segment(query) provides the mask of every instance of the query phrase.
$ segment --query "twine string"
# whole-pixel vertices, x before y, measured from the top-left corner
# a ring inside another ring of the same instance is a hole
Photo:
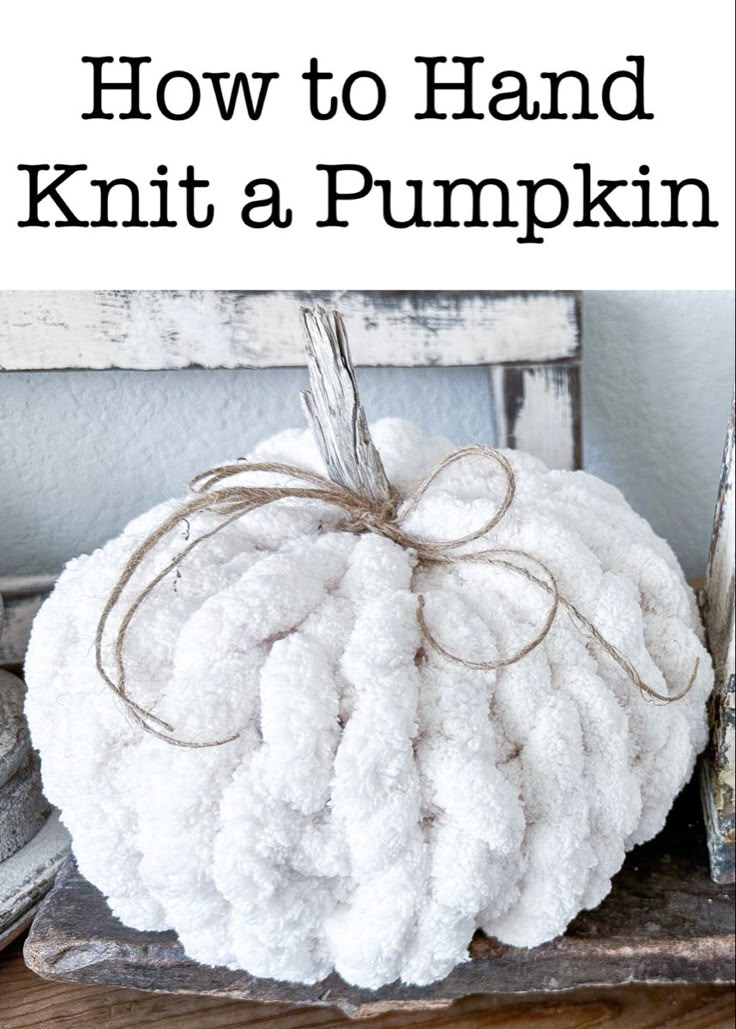
[[[562,607],[580,632],[587,635],[613,660],[641,693],[659,702],[669,703],[682,699],[695,684],[700,660],[696,659],[688,683],[676,695],[663,694],[646,683],[630,660],[603,636],[594,624],[570,601],[561,594],[557,578],[543,561],[521,548],[490,548],[480,551],[458,552],[461,548],[490,534],[506,515],[516,496],[516,480],[511,464],[503,454],[490,447],[472,445],[453,451],[433,468],[405,500],[394,493],[389,502],[378,502],[338,484],[315,472],[281,462],[227,464],[201,473],[190,482],[190,497],[147,536],[132,553],[107,600],[99,620],[95,638],[96,667],[104,682],[122,702],[131,719],[144,731],[172,745],[189,748],[218,746],[238,739],[239,732],[211,742],[179,739],[174,726],[135,701],[128,692],[125,645],[132,624],[141,607],[164,579],[182,563],[193,550],[251,512],[277,501],[291,499],[314,501],[339,507],[348,516],[347,531],[376,533],[415,553],[418,564],[456,566],[463,563],[483,564],[508,570],[547,595],[550,600],[541,629],[513,653],[486,661],[473,661],[453,652],[433,635],[425,618],[425,594],[416,595],[416,616],[422,641],[448,661],[472,670],[499,670],[523,660],[546,639]],[[500,469],[504,482],[503,497],[489,518],[476,529],[463,536],[444,540],[416,537],[404,527],[436,480],[453,464],[470,457],[481,457]],[[191,540],[129,601],[112,643],[114,674],[106,669],[102,651],[108,621],[121,602],[125,591],[147,557],[179,526],[203,511],[219,517],[214,526]],[[287,481],[279,485],[230,484],[230,480],[247,472],[286,476]]]

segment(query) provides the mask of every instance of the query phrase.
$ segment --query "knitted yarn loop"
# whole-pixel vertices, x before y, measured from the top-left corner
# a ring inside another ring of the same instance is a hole
[[[521,548],[492,548],[467,552],[461,549],[489,534],[507,514],[517,492],[513,468],[503,453],[486,446],[474,445],[457,449],[437,464],[406,499],[393,492],[390,501],[377,501],[303,468],[278,462],[226,464],[201,473],[190,482],[190,497],[143,540],[131,555],[108,598],[98,623],[95,639],[96,666],[104,682],[122,702],[129,716],[141,729],[170,744],[190,748],[220,746],[238,738],[238,733],[213,741],[184,740],[176,736],[175,727],[136,702],[128,690],[124,647],[130,627],[141,606],[164,578],[177,568],[192,550],[250,512],[279,500],[294,499],[336,505],[347,515],[347,531],[376,533],[415,553],[419,564],[452,565],[471,563],[500,567],[511,572],[545,593],[550,600],[541,629],[512,654],[486,661],[473,661],[454,653],[433,635],[426,621],[424,594],[416,595],[416,617],[423,643],[454,664],[481,671],[501,669],[521,661],[546,639],[562,607],[580,632],[589,636],[619,667],[637,689],[654,701],[671,704],[685,696],[696,680],[700,659],[696,659],[688,683],[676,694],[666,695],[646,684],[630,660],[616,648],[574,604],[561,594],[556,577],[543,561]],[[474,456],[483,459],[500,469],[504,479],[504,495],[492,515],[474,531],[454,539],[428,539],[412,535],[404,526],[435,480],[451,465]],[[110,673],[105,666],[103,647],[107,623],[143,560],[184,521],[187,525],[187,545],[129,601],[112,644],[114,672]],[[214,527],[189,540],[189,519],[203,510],[222,517]],[[287,477],[282,485],[228,484],[230,479],[248,473],[264,473]]]

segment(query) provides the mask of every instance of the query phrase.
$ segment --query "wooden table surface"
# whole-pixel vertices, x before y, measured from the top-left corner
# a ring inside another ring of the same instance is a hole
[[[688,1029],[734,1029],[735,991],[728,986],[592,988],[563,994],[467,997],[444,1010],[388,1013],[362,1022],[353,1022],[330,1009],[289,1007],[204,998],[149,994],[121,989],[45,982],[24,966],[20,940],[0,953],[0,1029],[151,1029],[233,1029],[256,1026],[260,1029],[330,1029],[365,1026],[374,1029],[399,1029],[416,1025],[429,1029],[488,1029],[494,1027],[569,1029],[604,1026],[619,1029],[652,1029],[663,1025]]]

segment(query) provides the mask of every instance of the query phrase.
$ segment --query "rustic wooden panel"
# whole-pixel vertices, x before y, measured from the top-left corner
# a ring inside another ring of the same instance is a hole
[[[30,737],[23,715],[23,685],[20,680],[6,671],[0,669],[0,789],[15,776],[27,759],[30,752]]]
[[[289,1005],[252,1003],[193,996],[166,996],[121,989],[42,981],[24,965],[18,942],[0,958],[0,991],[3,1029],[29,1029],[41,1026],[57,1029],[181,1029],[244,1029],[257,1026],[261,1029],[344,1029],[351,1024],[347,1017],[328,1007],[296,1007]],[[585,1029],[594,1025],[608,1029],[650,1029],[662,1025],[675,1029],[733,1029],[734,991],[727,986],[644,987],[635,985],[616,989],[598,988],[548,995],[476,995],[433,1010],[383,1012],[366,1024],[372,1029],[407,1029],[414,1026],[426,1029],[524,1029]]]
[[[255,367],[301,365],[304,361],[298,314],[300,305],[318,303],[339,308],[348,323],[355,364],[399,366],[466,365],[566,359],[578,355],[580,345],[577,293],[407,292],[250,292],[115,291],[59,292],[0,291],[0,369],[108,368]]]
[[[6,943],[19,926],[25,926],[28,914],[33,910],[52,884],[59,869],[67,857],[69,850],[69,835],[59,820],[58,814],[54,813],[47,820],[38,833],[22,848],[0,863],[0,940],[5,937]]]
[[[702,793],[707,825],[712,874],[716,882],[734,882],[735,868],[734,854],[736,830],[735,826],[736,704],[734,673],[734,521],[736,510],[734,495],[734,409],[733,402],[727,434],[706,580],[704,613],[716,674],[716,684],[711,704],[712,731],[710,747],[702,763]]]
[[[500,365],[492,367],[490,371],[496,429],[496,445],[529,452],[542,459],[551,468],[576,469],[582,465],[580,379],[579,364],[575,361],[539,365],[511,366]]]
[[[37,755],[29,751],[27,759],[10,779],[0,787],[0,863],[17,852],[31,840],[42,827],[50,812],[50,807],[43,796]]]
[[[703,828],[698,811],[697,790],[690,788],[678,801],[665,830],[657,839],[633,852],[616,880],[613,891],[597,910],[580,914],[564,937],[532,950],[512,948],[478,935],[470,946],[471,960],[457,967],[445,980],[426,987],[388,986],[376,991],[348,986],[335,974],[313,987],[257,979],[245,973],[201,966],[185,958],[174,933],[135,932],[113,919],[100,893],[80,876],[72,860],[66,865],[35,919],[24,950],[28,965],[44,977],[76,982],[124,986],[168,992],[205,994],[267,1002],[335,1006],[355,1017],[365,1017],[390,1008],[442,1006],[468,994],[553,991],[603,984],[728,982],[733,980],[734,895],[731,889],[716,886],[709,880]]]
[[[9,672],[0,670],[0,864],[24,847],[39,832],[51,811],[42,793],[38,758],[32,748],[23,712],[25,689],[23,682]],[[0,910],[0,932],[3,927],[3,916]]]
[[[2,616],[0,616],[0,666],[12,667],[19,666],[24,660],[33,619],[41,605],[53,587],[55,577],[51,575],[0,577],[0,594],[3,604]]]

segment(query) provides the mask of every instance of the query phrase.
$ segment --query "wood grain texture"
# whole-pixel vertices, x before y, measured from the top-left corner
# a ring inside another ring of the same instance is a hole
[[[27,844],[43,826],[50,812],[50,806],[43,796],[38,758],[35,752],[29,752],[28,757],[16,772],[0,789],[0,862],[6,860]],[[2,913],[0,913],[0,927],[2,924]]]
[[[704,836],[696,789],[691,787],[676,804],[666,830],[655,840],[631,853],[609,896],[595,911],[580,913],[565,936],[532,950],[512,948],[478,934],[470,946],[470,960],[458,966],[446,979],[422,988],[394,984],[375,991],[348,986],[335,974],[312,987],[257,979],[243,972],[201,966],[186,958],[174,933],[137,932],[121,925],[110,913],[100,893],[80,876],[72,862],[67,864],[40,909],[26,943],[25,954],[29,966],[46,978],[181,993],[195,993],[267,1002],[334,1006],[354,1017],[367,1017],[389,1008],[410,1010],[447,1005],[465,996],[480,993],[525,993],[637,982],[651,984],[728,982],[733,980],[734,890],[713,885],[708,875]]]
[[[23,962],[19,943],[0,956],[0,1028],[5,1029],[108,1029],[232,1029],[258,1026],[266,1029],[337,1029],[355,1024],[335,1009],[252,1003],[213,998],[153,994],[124,989],[46,982],[37,977]],[[706,986],[654,987],[630,986],[619,988],[598,988],[555,994],[471,996],[436,1010],[384,1012],[365,1024],[373,1029],[404,1029],[415,1025],[430,1029],[491,1029],[497,1027],[560,1029],[588,1029],[596,1025],[616,1029],[652,1029],[663,1025],[677,1029],[728,1029],[734,1025],[734,991],[728,986]]]
[[[304,309],[302,315],[311,389],[302,394],[304,411],[328,474],[332,481],[358,494],[379,501],[388,502],[391,497],[391,489],[380,455],[371,438],[366,415],[360,399],[344,322],[339,313],[318,306],[312,309]]]
[[[24,925],[29,912],[36,907],[51,886],[69,851],[69,838],[56,813],[52,813],[41,828],[28,842],[0,864],[0,935],[9,938],[19,925]]]
[[[319,303],[328,308],[339,308],[348,323],[355,364],[388,366],[477,365],[505,362],[541,362],[578,357],[580,349],[579,298],[576,293],[398,292],[353,291],[314,293],[283,292],[105,291],[0,292],[0,369],[114,368],[157,369],[195,366],[221,368],[304,365],[298,308]]]
[[[30,737],[23,713],[24,685],[20,679],[6,671],[0,670],[0,790],[18,771],[27,759],[30,749]]]
[[[736,504],[734,481],[734,408],[733,403],[727,432],[704,596],[704,616],[716,674],[716,683],[711,703],[711,739],[709,748],[702,763],[702,794],[707,826],[712,875],[716,882],[734,882],[735,873],[736,821],[735,815],[736,727],[734,592],[735,527]]]
[[[528,451],[541,459],[552,469],[578,469],[582,467],[580,376],[579,362],[571,361],[541,365],[509,366],[501,365],[490,368],[497,446]]]
[[[17,933],[28,927],[30,914],[48,889],[68,850],[68,838],[56,819],[50,817],[50,807],[43,795],[37,754],[32,748],[23,710],[25,687],[20,679],[6,671],[0,669],[0,950],[12,941]]]
[[[6,671],[0,670],[0,864],[27,844],[43,826],[51,809],[42,794],[40,771],[37,754],[32,748],[23,710],[25,687],[20,679]],[[0,932],[6,928],[2,910],[0,910]]]

